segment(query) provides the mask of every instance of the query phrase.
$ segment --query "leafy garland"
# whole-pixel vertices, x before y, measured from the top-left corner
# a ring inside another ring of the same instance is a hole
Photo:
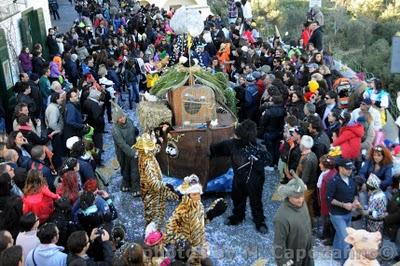
[[[188,83],[188,82],[191,77],[194,79],[194,83],[204,85],[210,87],[214,91],[217,101],[226,104],[235,115],[237,113],[237,109],[236,105],[237,103],[235,91],[228,86],[228,78],[226,74],[219,72],[214,74],[201,68],[198,66],[194,66],[189,68],[179,65],[168,69],[159,79],[150,91],[150,93],[159,97],[164,97],[170,90],[174,90],[183,86]]]

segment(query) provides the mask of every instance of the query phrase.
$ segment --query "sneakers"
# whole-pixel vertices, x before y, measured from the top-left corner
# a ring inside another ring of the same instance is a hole
[[[233,216],[229,216],[225,221],[224,224],[226,225],[233,226],[238,225],[243,221],[241,220],[236,217],[232,215]]]
[[[262,225],[256,226],[257,231],[261,233],[262,234],[267,234],[269,230],[268,231],[268,227],[264,224],[260,224]]]

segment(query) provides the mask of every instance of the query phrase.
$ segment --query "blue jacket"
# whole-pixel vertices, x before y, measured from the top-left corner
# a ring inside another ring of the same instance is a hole
[[[87,180],[96,178],[93,167],[92,166],[89,162],[81,158],[77,158],[80,167],[79,172],[81,178],[82,184],[83,185]]]
[[[366,181],[371,173],[375,174],[381,181],[380,188],[384,191],[386,191],[387,187],[392,185],[393,181],[393,177],[392,170],[393,166],[392,164],[386,165],[382,167],[377,171],[374,171],[374,164],[373,160],[367,160],[369,161],[365,161],[361,169],[360,170],[360,176]]]
[[[250,83],[246,88],[245,93],[245,101],[244,106],[250,108],[255,108],[257,107],[256,103],[258,94],[258,91],[255,82],[254,83]]]
[[[66,140],[70,137],[75,136],[82,136],[82,129],[83,129],[85,125],[80,111],[76,105],[70,102],[67,102],[65,109],[64,128],[64,136]]]
[[[60,266],[66,266],[67,254],[63,253],[64,248],[60,246],[58,246],[54,244],[40,244],[40,245],[30,251],[27,256],[25,263],[25,266],[45,265]],[[32,254],[34,254],[34,258],[35,262],[34,264],[32,257]]]
[[[333,199],[343,203],[353,203],[354,199],[357,194],[357,186],[355,180],[351,177],[349,177],[349,185],[346,184],[340,176],[341,175],[337,174],[328,182],[327,187],[326,198],[328,205],[329,213],[335,215],[344,215],[350,213],[350,211],[335,205],[332,205],[331,203]]]
[[[106,200],[101,197],[97,196],[96,195],[95,201],[95,205],[102,215],[106,215],[110,213],[110,210],[109,205]],[[80,209],[80,199],[78,198],[74,204],[72,208],[72,214],[73,220],[74,222],[78,222],[78,212]]]

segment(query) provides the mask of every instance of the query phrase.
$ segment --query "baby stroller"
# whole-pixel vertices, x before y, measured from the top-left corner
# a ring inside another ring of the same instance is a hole
[[[333,89],[337,92],[339,99],[338,103],[338,107],[341,109],[347,109],[348,107],[349,102],[349,98],[352,92],[353,87],[352,86],[349,79],[343,77],[341,78],[336,79],[333,85]]]

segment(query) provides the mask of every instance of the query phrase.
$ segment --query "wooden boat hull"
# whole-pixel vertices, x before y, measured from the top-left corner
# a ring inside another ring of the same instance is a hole
[[[187,129],[181,128],[170,131],[171,136],[168,142],[166,141],[162,144],[161,149],[157,156],[162,171],[165,175],[174,177],[183,178],[191,174],[195,174],[198,175],[203,186],[206,186],[208,181],[226,172],[231,165],[229,157],[221,157],[210,159],[209,154],[209,149],[210,145],[229,139],[234,135],[234,124],[230,126],[214,128],[192,129]],[[177,152],[177,156],[170,156],[167,151],[167,146],[175,146]]]

